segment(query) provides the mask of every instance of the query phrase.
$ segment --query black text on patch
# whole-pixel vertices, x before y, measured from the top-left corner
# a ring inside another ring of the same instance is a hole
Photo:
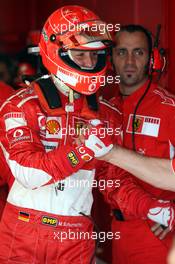
[[[76,155],[72,150],[71,152],[69,152],[67,156],[69,161],[70,161],[71,164],[74,168],[79,162],[79,161]]]
[[[51,226],[55,226],[56,228],[58,221],[56,218],[49,217],[47,216],[43,216],[42,219],[42,224],[48,225]]]

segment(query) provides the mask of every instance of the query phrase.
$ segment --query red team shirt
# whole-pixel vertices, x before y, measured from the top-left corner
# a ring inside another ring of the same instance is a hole
[[[169,233],[164,240],[160,241],[150,230],[150,227],[155,224],[149,220],[145,221],[149,208],[150,198],[169,200],[175,199],[175,193],[170,191],[160,189],[152,186],[134,177],[130,174],[118,168],[113,167],[113,174],[118,176],[121,180],[119,189],[114,191],[110,197],[113,208],[119,206],[124,216],[125,221],[119,221],[113,220],[112,227],[113,232],[117,231],[121,231],[121,239],[118,241],[113,241],[113,263],[116,264],[148,264],[164,264],[166,261],[166,256],[171,245],[172,233]],[[135,147],[137,152],[146,156],[156,157],[172,159],[175,153],[175,97],[165,90],[160,88],[155,84],[152,84],[143,100],[138,108],[136,115],[135,130]],[[135,108],[139,100],[147,87],[148,81],[143,86],[128,97],[123,100],[120,96],[111,100],[113,104],[123,113],[123,146],[129,149],[133,149],[132,130],[132,121]]]

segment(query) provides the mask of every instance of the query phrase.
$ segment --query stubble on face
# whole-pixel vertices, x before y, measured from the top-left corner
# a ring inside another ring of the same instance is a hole
[[[130,33],[130,32],[123,31],[123,32],[118,33],[116,40],[116,46],[113,51],[113,61],[115,68],[116,72],[120,75],[120,86],[121,92],[130,94],[136,90],[146,81],[147,77],[147,68],[149,56],[147,39],[144,33],[140,32],[134,32]]]

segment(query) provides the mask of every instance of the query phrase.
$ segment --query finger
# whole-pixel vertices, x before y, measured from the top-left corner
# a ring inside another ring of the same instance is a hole
[[[160,227],[154,232],[153,232],[155,236],[160,236],[161,234],[162,233],[166,230],[162,231],[164,230]]]
[[[82,141],[78,138],[77,137],[73,143],[76,142],[74,143],[78,146],[80,146],[82,142],[80,142]]]
[[[80,134],[78,140],[79,138],[80,143],[84,143],[85,142],[85,138],[84,135]]]
[[[161,224],[157,223],[155,224],[151,227],[151,231],[154,232],[161,226],[159,225]]]
[[[163,240],[167,235],[170,231],[169,227],[168,229],[167,227],[161,234],[159,237],[160,240]]]
[[[161,226],[163,230],[167,229],[167,227],[161,224],[160,226]]]
[[[82,128],[80,128],[79,133],[79,135],[81,135],[85,136],[90,134],[90,129],[91,131],[92,126],[88,124],[84,124]]]

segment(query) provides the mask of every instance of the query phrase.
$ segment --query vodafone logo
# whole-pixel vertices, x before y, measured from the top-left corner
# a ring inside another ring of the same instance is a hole
[[[20,137],[22,137],[24,133],[22,129],[17,129],[13,134],[14,139],[15,138]]]
[[[46,117],[44,115],[40,115],[38,118],[38,123],[41,130],[44,130],[46,127]]]
[[[97,84],[94,83],[90,84],[88,88],[89,92],[94,92],[96,89],[96,85]]]
[[[19,143],[26,142],[32,142],[33,140],[31,132],[29,128],[25,127],[21,129],[19,128],[14,131],[8,131],[7,134],[7,138],[9,142],[10,146],[10,148],[11,148],[17,144]]]

